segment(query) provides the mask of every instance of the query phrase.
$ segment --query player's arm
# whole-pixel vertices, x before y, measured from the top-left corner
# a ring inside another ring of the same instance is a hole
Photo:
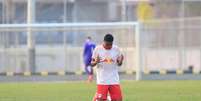
[[[98,57],[96,58],[92,58],[91,65],[93,67],[97,65],[100,61],[100,58]]]
[[[123,63],[124,57],[120,49],[118,48],[117,50],[119,55],[118,56],[116,61],[118,66],[121,66]]]
[[[123,64],[123,60],[124,58],[122,54],[117,58],[117,65],[120,66]]]
[[[99,54],[98,56],[97,48],[95,48],[93,52],[91,64],[92,67],[96,66],[100,61]]]
[[[87,50],[87,44],[84,45],[83,56],[87,55],[86,54]]]

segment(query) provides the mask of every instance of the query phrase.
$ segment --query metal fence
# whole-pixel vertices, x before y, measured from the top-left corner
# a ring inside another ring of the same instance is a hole
[[[140,35],[141,33],[141,48],[143,56],[142,57],[142,66],[145,71],[148,70],[156,70],[154,71],[166,70],[170,71],[181,70],[188,71],[193,69],[194,72],[200,72],[201,68],[201,18],[189,18],[187,19],[180,19],[162,20],[158,20],[145,22],[141,24]]]

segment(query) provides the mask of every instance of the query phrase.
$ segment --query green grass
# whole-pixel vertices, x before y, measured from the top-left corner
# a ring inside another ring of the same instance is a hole
[[[67,82],[65,83],[1,83],[0,86],[0,101],[91,101],[92,97],[94,96],[96,88],[96,84],[95,83],[91,84],[88,84],[84,82]],[[201,101],[201,81],[142,81],[138,82],[132,81],[124,81],[120,84],[122,84],[123,95],[124,97],[124,101]]]

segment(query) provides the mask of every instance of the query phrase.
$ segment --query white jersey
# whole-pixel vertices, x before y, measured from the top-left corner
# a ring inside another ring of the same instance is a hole
[[[92,58],[94,58],[94,59],[98,57],[100,58],[100,63],[97,64],[97,71],[96,69],[97,75],[97,84],[106,85],[120,84],[119,83],[119,77],[118,70],[118,66],[116,61],[119,56],[121,56],[121,54],[120,49],[116,46],[112,45],[114,46],[109,50],[107,50],[102,46],[104,45],[100,45],[98,46],[94,49]]]

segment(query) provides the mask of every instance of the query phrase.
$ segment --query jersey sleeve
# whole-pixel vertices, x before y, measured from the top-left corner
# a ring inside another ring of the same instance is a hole
[[[93,50],[92,59],[94,59],[98,57],[98,47],[97,47]]]
[[[119,57],[123,55],[121,50],[119,50],[121,49],[117,47],[117,53],[118,55],[117,56]]]

